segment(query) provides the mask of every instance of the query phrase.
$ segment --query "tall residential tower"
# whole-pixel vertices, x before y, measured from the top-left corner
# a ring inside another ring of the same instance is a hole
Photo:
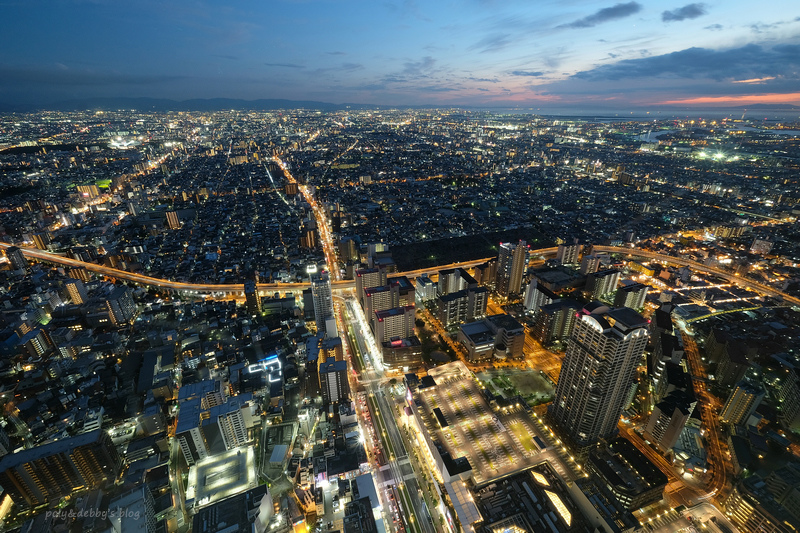
[[[580,449],[593,445],[601,438],[606,438],[614,435],[634,379],[635,370],[640,361],[649,337],[648,321],[632,309],[620,308],[611,310],[607,307],[595,304],[593,309],[588,305],[578,314],[572,335],[569,339],[553,402],[549,409],[550,418],[561,430],[575,448]]]

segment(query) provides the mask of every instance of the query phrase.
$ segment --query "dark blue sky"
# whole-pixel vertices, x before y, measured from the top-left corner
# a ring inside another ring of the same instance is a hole
[[[635,1],[626,2],[498,0],[430,1],[238,1],[0,0],[0,102],[9,104],[34,103],[99,96],[159,97],[177,99],[224,97],[310,99],[337,103],[502,105],[623,107],[658,105],[749,105],[755,103],[800,103],[800,2],[784,0],[754,3],[738,0],[710,3]]]

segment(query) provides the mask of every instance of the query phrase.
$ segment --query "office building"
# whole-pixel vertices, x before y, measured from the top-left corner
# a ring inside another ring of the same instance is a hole
[[[501,354],[503,350],[506,357],[514,359],[519,359],[523,357],[523,352],[525,337],[525,327],[510,315],[506,314],[489,315],[483,320],[495,336],[495,349],[496,353]]]
[[[616,434],[618,421],[628,399],[636,368],[640,361],[648,340],[648,321],[638,313],[628,308],[611,309],[598,304],[591,304],[580,312],[567,345],[565,357],[549,413],[551,420],[571,442],[576,451],[595,444],[599,438],[607,438]]]
[[[614,269],[610,269],[588,274],[584,293],[587,300],[598,300],[605,296],[615,292],[621,276],[621,272]]]
[[[132,296],[132,291],[126,286],[117,286],[106,299],[106,303],[111,321],[116,325],[122,325],[129,324],[134,318],[136,314],[136,306]]]
[[[23,253],[21,249],[15,246],[11,246],[5,249],[5,254],[13,270],[25,270],[28,266],[28,262]]]
[[[563,265],[571,265],[578,264],[580,258],[580,254],[582,250],[582,246],[576,243],[568,245],[564,244],[558,245],[556,256],[556,260]]]
[[[26,449],[0,458],[0,485],[16,505],[34,507],[46,504],[53,505],[66,496],[71,496],[78,490],[85,489],[92,490],[116,479],[122,469],[123,461],[106,431],[99,429],[69,438],[55,441],[32,448]]]
[[[501,243],[497,263],[497,272],[496,291],[503,296],[510,296],[520,294],[521,290],[522,279],[529,261],[529,247],[524,240],[520,240],[517,245],[510,243]]]
[[[668,480],[658,467],[654,464],[627,439],[620,437],[598,445],[591,450],[586,465],[586,472],[599,481],[598,486],[628,510],[633,510],[641,508],[661,500]]]
[[[359,499],[349,502],[345,505],[343,523],[343,529],[344,533],[377,533],[382,530],[378,529],[369,496],[366,496]]]
[[[311,285],[314,308],[314,316],[316,323],[317,331],[322,333],[328,337],[337,337],[338,333],[336,330],[335,320],[329,320],[334,318],[334,308],[333,304],[331,286],[328,272],[324,271],[316,275],[312,276]],[[332,324],[332,330],[328,331]]]
[[[623,286],[618,289],[615,294],[614,303],[614,307],[626,307],[634,309],[643,309],[645,304],[646,298],[650,287],[644,284],[629,282],[623,282]]]
[[[556,294],[543,286],[539,285],[537,279],[533,278],[526,286],[523,300],[524,306],[524,310],[527,315],[533,316],[537,315],[541,307],[551,303],[559,297]]]
[[[342,360],[338,361],[333,358],[329,358],[319,365],[319,383],[324,403],[327,404],[341,401],[343,399],[349,397],[349,384],[347,378],[347,362]]]
[[[506,314],[488,316],[479,321],[464,324],[459,328],[458,340],[465,348],[470,362],[482,362],[495,358],[503,360],[509,358],[518,359],[523,356],[525,333],[524,327],[514,318]]]
[[[247,311],[252,315],[260,314],[261,310],[261,303],[256,284],[253,280],[247,280],[244,284],[244,291]]]
[[[720,420],[724,423],[734,425],[746,425],[753,414],[754,414],[765,394],[764,389],[759,384],[744,380],[738,383],[728,398],[724,406],[720,415]]]

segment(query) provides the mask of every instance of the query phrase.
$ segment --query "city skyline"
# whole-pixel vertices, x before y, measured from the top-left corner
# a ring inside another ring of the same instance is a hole
[[[134,6],[101,1],[73,1],[54,4],[3,2],[0,27],[7,38],[5,58],[0,59],[0,104],[46,105],[63,100],[104,97],[285,99],[385,105],[529,106],[534,109],[614,109],[705,106],[799,105],[800,12],[787,1],[761,5],[755,18],[750,5],[740,1],[719,6],[708,3],[602,2],[530,5],[520,2],[455,2],[428,6],[413,2],[347,5],[329,2],[278,2],[260,6],[138,2]]]

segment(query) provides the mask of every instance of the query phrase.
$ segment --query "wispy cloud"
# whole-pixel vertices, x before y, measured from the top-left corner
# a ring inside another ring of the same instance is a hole
[[[291,68],[297,68],[299,69],[306,68],[302,65],[291,63],[264,63],[264,65],[272,67]]]
[[[662,21],[666,22],[681,21],[689,19],[694,19],[707,14],[705,4],[699,3],[692,3],[679,8],[662,12]]]
[[[544,75],[544,72],[540,71],[531,71],[519,70],[515,70],[510,72],[511,75],[517,76],[540,77]]]
[[[758,78],[754,78],[742,80],[734,80],[733,83],[759,84],[763,84],[764,82],[776,79],[775,76],[768,76],[766,77]]]
[[[500,34],[495,34],[485,37],[473,45],[469,47],[469,50],[478,50],[479,53],[496,52],[505,48],[512,42],[510,34],[506,33],[498,33]]]
[[[635,1],[625,3],[620,3],[608,8],[604,8],[590,15],[558,27],[573,28],[586,28],[595,26],[599,24],[614,20],[628,17],[634,15],[642,10],[642,5]]]

